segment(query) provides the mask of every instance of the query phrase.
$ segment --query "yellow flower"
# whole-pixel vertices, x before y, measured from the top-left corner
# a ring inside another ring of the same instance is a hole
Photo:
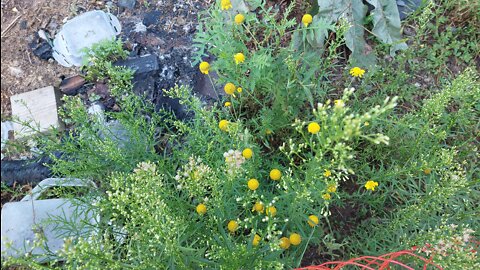
[[[236,64],[243,63],[245,61],[245,57],[243,53],[238,53],[234,55],[234,59],[236,63]]]
[[[267,208],[266,211],[266,215],[269,216],[273,217],[276,216],[277,211],[276,207],[272,206],[271,206]]]
[[[364,122],[364,126],[369,126],[369,122],[365,121],[367,122]]]
[[[312,23],[313,20],[312,15],[308,14],[304,14],[306,15],[303,15],[302,20],[302,22],[306,28],[310,23]]]
[[[237,14],[234,18],[235,23],[238,25],[242,24],[244,22],[245,18],[243,14]]]
[[[221,0],[221,10],[227,10],[231,8],[232,8],[232,4],[231,4],[230,0]]]
[[[336,192],[337,188],[335,184],[332,184],[328,186],[327,191],[332,193]]]
[[[423,170],[424,174],[428,175],[432,173],[430,172],[433,171],[429,168],[427,168]]]
[[[366,71],[358,67],[355,67],[349,70],[351,71],[349,72],[351,76],[356,77],[362,78],[365,72]]]
[[[227,226],[227,227],[230,232],[233,233],[237,230],[239,226],[237,222],[234,220],[230,220]]]
[[[368,190],[370,190],[374,191],[375,190],[375,186],[376,187],[379,185],[378,182],[370,180],[365,184],[365,188]]]
[[[227,83],[224,87],[225,94],[226,93],[230,95],[234,94],[236,88],[234,84],[232,83]]]
[[[296,246],[300,244],[302,239],[300,235],[296,233],[292,233],[289,238],[291,244]]]
[[[283,249],[288,249],[290,246],[290,242],[289,238],[285,237],[283,237],[280,239],[280,243],[279,246]]]
[[[330,177],[331,175],[331,171],[329,170],[325,170],[323,175],[326,177]]]
[[[273,169],[271,170],[269,175],[272,180],[276,181],[280,179],[282,175],[280,170],[276,169]]]
[[[253,155],[253,151],[249,148],[245,148],[242,152],[242,156],[246,159],[250,159]]]
[[[319,222],[319,218],[315,215],[310,215],[309,218],[308,222],[309,226],[313,227],[316,226]]]
[[[269,135],[273,133],[273,131],[267,128],[265,132],[268,136]]]
[[[322,195],[322,198],[325,200],[330,200],[331,199],[331,195],[328,193],[326,193]]]
[[[201,215],[203,215],[207,212],[207,208],[206,208],[205,204],[199,203],[201,204],[198,204],[196,208],[196,212]]]
[[[334,106],[337,108],[343,108],[345,105],[344,101],[342,100],[334,100]]]
[[[261,237],[257,234],[256,233],[252,241],[252,245],[254,246],[258,246],[261,239]]]
[[[254,178],[250,179],[247,183],[248,188],[253,191],[257,189],[259,187],[259,183],[257,179],[252,179]]]
[[[315,122],[311,122],[310,124],[309,122],[308,128],[308,132],[312,134],[316,134],[317,133],[320,131],[320,126],[319,124]]]
[[[221,120],[219,123],[218,127],[219,125],[219,127],[222,131],[226,131],[228,127],[229,123],[227,120]]]
[[[210,64],[207,62],[201,62],[199,66],[199,68],[201,72],[201,73],[206,74],[210,73],[209,72]]]
[[[259,213],[263,213],[264,209],[264,204],[261,202],[257,202],[254,204],[254,208],[253,206],[252,211],[255,211]]]
[[[224,106],[227,107],[231,106],[231,102],[225,102]]]
[[[244,90],[240,87],[238,87],[237,90],[238,93],[240,93]]]

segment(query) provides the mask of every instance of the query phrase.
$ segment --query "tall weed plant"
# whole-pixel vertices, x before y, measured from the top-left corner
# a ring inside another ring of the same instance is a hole
[[[66,237],[64,247],[58,253],[50,253],[51,262],[40,263],[27,251],[26,257],[2,259],[2,266],[23,265],[33,268],[74,269],[174,269],[287,269],[299,267],[307,250],[317,247],[332,256],[342,252],[345,257],[362,252],[372,255],[430,242],[458,237],[446,229],[458,223],[469,237],[467,242],[476,235],[468,229],[478,227],[478,220],[474,216],[478,202],[478,171],[475,167],[477,156],[473,150],[477,145],[479,98],[478,75],[470,69],[425,103],[417,113],[395,116],[397,97],[383,97],[378,105],[364,106],[352,84],[361,81],[365,71],[359,67],[353,67],[341,93],[330,93],[328,85],[337,48],[344,43],[345,24],[330,25],[337,33],[321,56],[306,47],[294,47],[290,38],[294,33],[301,33],[305,39],[310,27],[319,27],[307,16],[300,22],[289,18],[293,5],[282,15],[259,3],[256,12],[239,11],[229,0],[221,0],[211,7],[201,17],[197,40],[197,62],[200,72],[209,77],[219,96],[214,104],[205,104],[184,85],[165,90],[167,96],[178,99],[193,114],[189,120],[178,120],[167,111],[156,111],[150,102],[132,92],[132,71],[115,67],[110,61],[126,55],[117,42],[101,44],[88,54],[91,64],[85,67],[87,80],[105,80],[122,111],[90,115],[79,98],[67,98],[62,117],[68,121],[69,130],[42,139],[42,151],[55,154],[52,169],[55,174],[92,179],[100,188],[81,200],[100,216],[91,234]],[[332,214],[344,205],[355,205],[359,210],[356,215],[364,219],[352,231],[337,229],[342,220]],[[456,265],[454,260],[439,260],[447,265]],[[213,81],[212,72],[218,73],[218,80]],[[207,52],[214,60],[205,61]],[[361,88],[371,82],[364,80]]]

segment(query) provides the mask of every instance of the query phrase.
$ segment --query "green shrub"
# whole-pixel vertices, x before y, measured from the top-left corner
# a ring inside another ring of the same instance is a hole
[[[423,245],[444,243],[462,235],[449,229],[456,223],[463,229],[478,228],[479,172],[477,166],[479,109],[480,91],[477,71],[470,69],[422,104],[420,109],[406,114],[395,106],[397,99],[387,97],[395,88],[379,78],[380,73],[362,75],[365,71],[359,68],[351,71],[353,78],[344,83],[331,76],[338,64],[336,50],[342,45],[347,25],[315,21],[308,27],[288,17],[295,4],[290,5],[285,14],[279,14],[259,4],[256,12],[242,13],[243,19],[227,9],[229,1],[220,1],[203,15],[196,40],[198,49],[196,59],[202,73],[216,72],[223,92],[216,103],[206,105],[184,85],[165,90],[167,96],[178,99],[191,112],[192,118],[184,121],[178,120],[165,111],[156,112],[150,102],[132,93],[132,71],[114,67],[110,61],[126,55],[118,42],[101,44],[88,54],[92,64],[85,67],[86,79],[106,81],[121,111],[107,113],[104,119],[88,114],[80,98],[66,98],[62,118],[67,120],[70,130],[43,138],[40,148],[47,153],[59,153],[51,167],[55,174],[96,180],[101,188],[80,200],[101,216],[93,234],[66,238],[64,249],[48,264],[37,264],[32,256],[3,260],[1,266],[26,265],[34,268],[135,269],[179,268],[184,269],[281,269],[299,267],[306,250],[315,247],[325,256],[376,255],[417,245],[425,256]],[[313,54],[307,44],[314,38],[322,38],[323,32],[312,37],[312,29],[335,30],[337,35],[320,54]],[[446,266],[461,268],[469,267],[466,248],[448,258],[439,256],[436,261]],[[336,214],[343,206],[351,206],[358,222],[349,228],[342,227],[348,220]],[[333,92],[332,78],[346,90]],[[201,62],[207,52],[216,58],[211,63]],[[365,97],[368,91],[380,89],[374,98]],[[407,82],[408,74],[396,78],[398,84]],[[118,123],[116,131],[102,120]],[[407,95],[406,88],[400,88],[398,95]],[[389,74],[399,73],[390,66]],[[470,238],[475,232],[464,231]],[[358,84],[358,92],[351,85]]]

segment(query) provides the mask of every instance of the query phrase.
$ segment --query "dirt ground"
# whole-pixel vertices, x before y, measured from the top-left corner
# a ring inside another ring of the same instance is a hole
[[[158,23],[158,34],[153,37],[151,33],[145,37],[139,37],[140,41],[146,45],[163,47],[158,51],[167,50],[172,47],[179,47],[178,40],[172,38],[168,34],[179,32],[175,35],[180,37],[180,32],[186,28],[194,30],[197,16],[196,12],[213,1],[197,1],[193,0],[179,1],[164,0],[160,1],[137,0],[135,9],[131,10],[117,7],[117,1],[73,0],[1,0],[1,109],[2,119],[11,115],[10,96],[50,85],[58,85],[61,81],[60,77],[79,74],[78,68],[66,68],[56,63],[53,59],[43,60],[33,54],[30,44],[39,40],[35,33],[44,28],[53,37],[61,28],[66,21],[84,12],[96,9],[106,10],[107,5],[111,7],[110,12],[117,16],[126,29],[132,28],[133,22],[141,21],[147,13],[151,16],[159,15],[163,19],[155,19],[152,23]],[[181,43],[190,43],[187,40]],[[186,16],[187,13],[193,16]],[[163,33],[163,37],[159,38]]]
[[[58,31],[65,19],[73,17],[78,12],[82,9],[90,8],[98,3],[86,0],[81,1],[61,0],[54,1],[44,0],[1,0],[1,7],[1,111],[2,117],[11,115],[11,110],[9,98],[13,95],[37,89],[43,87],[56,84],[60,82],[59,75],[68,75],[78,73],[75,69],[61,67],[54,60],[47,61],[34,56],[28,44],[36,39],[35,34],[41,29],[46,29],[52,32]]]

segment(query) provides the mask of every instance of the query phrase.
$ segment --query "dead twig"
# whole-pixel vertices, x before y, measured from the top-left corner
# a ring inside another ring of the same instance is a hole
[[[6,30],[2,31],[1,35],[2,39],[4,36],[14,25],[22,15],[18,15],[5,29]]]
[[[28,57],[29,63],[32,64],[33,64],[31,59],[30,54],[28,51],[25,51]]]

